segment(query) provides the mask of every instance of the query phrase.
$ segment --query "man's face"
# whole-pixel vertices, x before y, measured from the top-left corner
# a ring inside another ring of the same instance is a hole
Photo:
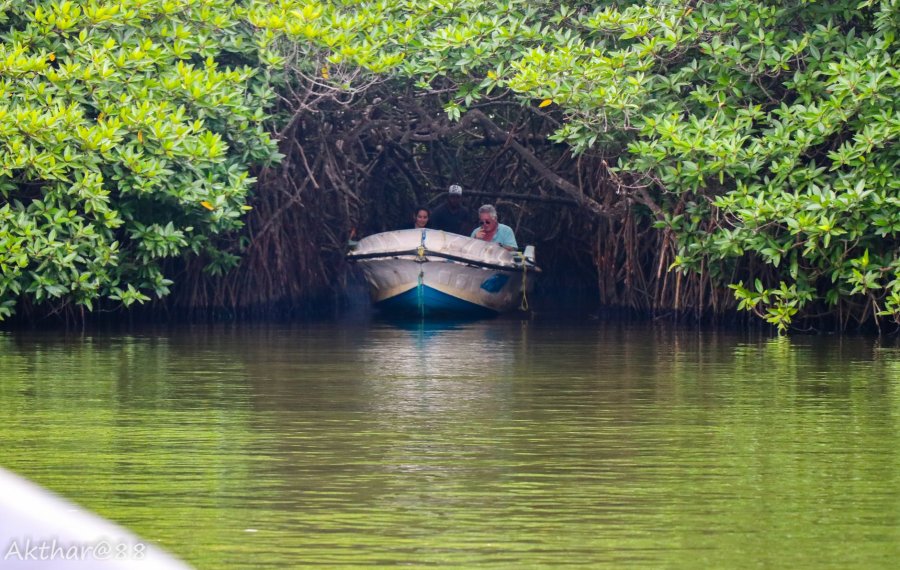
[[[459,194],[454,194],[450,193],[452,194],[448,194],[448,201],[451,206],[455,208],[458,207],[461,202],[461,195]]]
[[[490,214],[484,213],[480,213],[479,217],[481,229],[486,232],[491,232],[495,230],[498,224],[497,220],[493,218]]]

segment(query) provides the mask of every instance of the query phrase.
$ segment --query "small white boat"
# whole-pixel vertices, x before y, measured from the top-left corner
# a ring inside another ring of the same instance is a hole
[[[414,316],[473,317],[496,315],[527,304],[527,297],[540,270],[534,263],[533,246],[526,247],[525,254],[507,250],[498,244],[433,229],[408,229],[381,233],[363,238],[346,257],[361,268],[369,285],[373,302],[382,310]]]

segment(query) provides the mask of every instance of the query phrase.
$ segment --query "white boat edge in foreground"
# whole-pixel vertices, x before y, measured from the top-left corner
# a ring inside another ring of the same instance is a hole
[[[149,542],[118,526],[61,498],[26,479],[0,468],[0,537],[3,543],[3,550],[0,554],[0,568],[12,570],[189,570],[189,566]]]

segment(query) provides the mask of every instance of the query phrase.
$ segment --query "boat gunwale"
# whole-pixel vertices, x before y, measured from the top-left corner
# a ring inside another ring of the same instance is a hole
[[[420,254],[420,249],[385,252],[376,252],[360,254],[349,253],[346,258],[351,262],[373,260],[381,258],[390,259],[399,259],[403,256],[413,256],[417,258],[409,261],[424,263],[430,262],[427,256],[438,257],[475,267],[504,271],[528,270],[541,272],[540,268],[529,260],[523,257],[524,262],[517,263],[512,265],[502,265],[479,261],[455,255],[426,249]]]

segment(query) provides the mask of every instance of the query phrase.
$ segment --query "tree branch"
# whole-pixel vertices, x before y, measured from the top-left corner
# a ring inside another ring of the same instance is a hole
[[[471,110],[466,114],[473,117],[482,128],[487,136],[496,140],[504,141],[524,159],[540,176],[562,191],[579,205],[585,207],[592,213],[598,216],[609,218],[611,214],[599,203],[588,197],[576,186],[553,171],[533,153],[515,139],[512,133],[505,131],[479,110]]]

